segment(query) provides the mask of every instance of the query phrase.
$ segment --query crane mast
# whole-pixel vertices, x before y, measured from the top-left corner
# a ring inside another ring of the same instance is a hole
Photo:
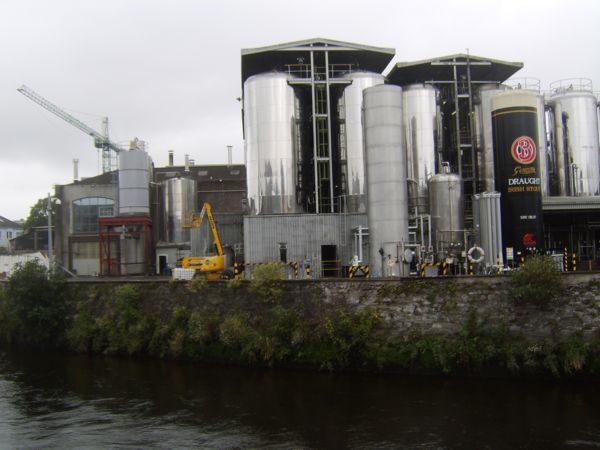
[[[113,167],[111,151],[117,152],[126,151],[123,147],[111,141],[108,137],[108,119],[103,117],[103,128],[104,134],[93,129],[81,121],[65,111],[24,85],[16,90],[52,113],[94,138],[94,143],[96,148],[102,149],[102,173],[111,171]]]

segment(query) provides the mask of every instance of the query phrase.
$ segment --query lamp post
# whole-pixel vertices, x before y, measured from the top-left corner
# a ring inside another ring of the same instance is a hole
[[[51,196],[48,192],[47,203],[47,221],[48,243],[48,247],[49,269],[53,270],[53,253],[52,230],[52,209]]]

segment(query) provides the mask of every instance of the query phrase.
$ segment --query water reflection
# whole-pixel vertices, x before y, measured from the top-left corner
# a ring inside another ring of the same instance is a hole
[[[0,448],[80,447],[97,448],[291,448],[600,448],[600,391],[596,383],[565,383],[507,380],[450,379],[364,374],[325,374],[301,371],[264,370],[224,367],[203,367],[192,364],[123,359],[24,353],[2,353],[0,357]]]

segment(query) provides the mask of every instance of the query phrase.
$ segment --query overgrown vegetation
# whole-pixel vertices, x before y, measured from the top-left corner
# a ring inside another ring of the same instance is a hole
[[[18,266],[13,273],[0,297],[0,339],[7,343],[23,344],[35,347],[59,347],[62,343],[65,328],[68,324],[66,283],[61,274],[49,271],[35,260]]]
[[[267,301],[274,301],[278,300],[282,297],[283,293],[282,281],[285,275],[283,263],[277,262],[270,262],[268,263],[260,264],[255,267],[250,284],[250,291],[260,299]]]
[[[197,302],[197,294],[213,295],[213,291],[200,283],[191,290],[172,284],[164,288],[169,298],[146,297],[157,289],[135,284],[86,286],[66,285],[64,281],[34,264],[21,267],[0,292],[0,337],[4,343],[62,347],[78,352],[125,356],[136,355],[268,366],[299,366],[330,370],[348,369],[397,370],[413,372],[476,374],[550,375],[556,377],[600,374],[600,339],[591,340],[580,334],[565,337],[556,332],[553,338],[532,340],[509,331],[508,325],[480,317],[475,308],[468,313],[460,333],[449,335],[422,334],[416,331],[398,336],[375,307],[356,309],[346,304],[293,302],[284,297],[286,287],[275,270],[254,283],[229,282],[221,288],[221,294],[239,299],[227,307],[220,307],[218,302]],[[432,296],[451,299],[456,286],[450,282],[443,282],[430,289],[424,284],[384,285],[377,290],[377,298],[405,295],[416,290],[423,299]]]
[[[514,300],[521,303],[533,303],[542,306],[546,306],[560,298],[564,291],[561,275],[551,257],[547,256],[537,256],[527,259],[524,265],[518,270],[512,273],[510,281],[512,295]]]

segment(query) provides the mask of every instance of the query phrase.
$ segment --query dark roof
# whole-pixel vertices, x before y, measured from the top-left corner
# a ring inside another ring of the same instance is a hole
[[[371,46],[320,38],[314,38],[305,40],[278,44],[264,47],[245,49],[241,49],[242,85],[247,78],[253,75],[274,70],[282,70],[286,64],[294,64],[300,56],[310,62],[310,50],[329,50],[329,64],[356,64],[358,69],[372,71],[381,73],[391,61],[395,54],[395,49]]]
[[[2,216],[0,216],[0,228],[23,229],[21,228],[23,228],[21,224],[17,223],[6,218]]]
[[[459,75],[466,73],[467,61],[470,65],[471,80],[477,82],[485,81],[496,82],[504,82],[523,67],[523,63],[502,61],[478,56],[463,54],[456,54],[412,62],[399,62],[394,65],[387,75],[390,83],[402,86],[415,83],[422,83],[436,81],[450,81],[454,79],[453,66],[447,63],[455,62],[462,63],[457,67]]]
[[[239,180],[245,183],[246,177],[246,167],[242,164],[235,164],[229,165],[225,164],[223,165],[194,165],[189,167],[190,172],[186,174],[184,166],[167,166],[154,169],[155,179],[158,182],[169,178],[191,176],[200,182],[214,180]]]

